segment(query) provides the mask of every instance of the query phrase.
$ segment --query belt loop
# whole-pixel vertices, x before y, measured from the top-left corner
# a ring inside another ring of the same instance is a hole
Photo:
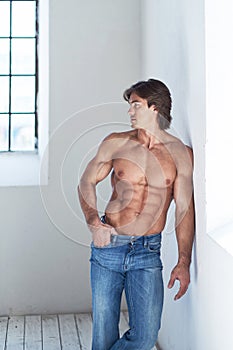
[[[133,245],[135,240],[134,241],[134,236],[132,236],[130,237],[130,241],[131,247]]]
[[[117,236],[111,234],[111,243],[115,244]]]
[[[145,249],[147,246],[147,237],[145,236],[143,236],[143,243]]]

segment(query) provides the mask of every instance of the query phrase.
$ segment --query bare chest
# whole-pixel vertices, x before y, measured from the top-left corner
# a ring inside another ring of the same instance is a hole
[[[146,185],[158,188],[162,188],[167,187],[172,185],[175,179],[176,175],[176,168],[175,163],[167,149],[165,147],[155,148],[151,150],[146,148],[141,145],[131,145],[120,150],[116,153],[114,157],[113,164],[114,172],[116,179],[120,180],[124,180],[133,184]]]

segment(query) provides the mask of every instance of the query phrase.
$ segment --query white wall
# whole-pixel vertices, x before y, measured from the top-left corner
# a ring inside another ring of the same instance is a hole
[[[207,143],[206,152],[207,158],[206,173],[209,180],[206,185],[207,203],[207,230],[210,235],[231,254],[233,255],[233,212],[232,207],[233,187],[231,183],[233,176],[233,164],[230,160],[232,156],[233,143],[232,132],[233,119],[232,118],[232,101],[233,79],[232,60],[233,62],[233,44],[231,38],[231,34],[233,30],[232,18],[233,16],[233,2],[230,0],[224,0],[220,5],[218,1],[205,0],[206,26],[206,59],[208,63],[206,70],[206,77],[207,91],[206,95],[207,107]]]
[[[173,132],[179,135],[185,142],[193,147],[195,159],[194,184],[196,211],[196,235],[191,273],[192,282],[188,292],[180,301],[173,301],[176,290],[166,290],[165,297],[165,304],[159,341],[162,350],[217,350],[222,349],[227,350],[233,348],[233,335],[232,331],[233,317],[233,303],[232,299],[233,279],[233,257],[208,236],[206,228],[205,181],[210,180],[205,178],[206,110],[206,89],[205,63],[207,67],[209,61],[205,62],[205,5],[203,0],[192,1],[182,0],[146,0],[143,8],[143,50],[144,74],[146,78],[152,76],[162,80],[169,86],[173,97]],[[163,241],[164,280],[166,285],[172,268],[176,263],[177,257],[175,235],[164,232]],[[208,1],[208,11],[211,11],[212,2]],[[222,8],[223,4],[214,3]],[[219,215],[216,210],[215,215]]]
[[[126,106],[115,102],[122,102],[122,91],[140,77],[140,0],[117,1],[71,0],[67,1],[50,0],[49,43],[50,56],[49,67],[50,104],[49,127],[50,134],[49,153],[49,186],[12,187],[0,188],[1,232],[0,259],[0,315],[9,314],[27,314],[86,311],[90,309],[89,266],[89,249],[86,245],[90,242],[90,236],[85,226],[77,200],[76,189],[79,173],[84,166],[82,162],[88,160],[89,147],[95,147],[103,136],[115,129],[124,128],[127,121]],[[107,194],[103,191],[103,204]],[[76,112],[89,108],[81,113]]]

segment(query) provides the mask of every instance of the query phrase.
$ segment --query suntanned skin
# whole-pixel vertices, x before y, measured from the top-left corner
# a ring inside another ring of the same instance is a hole
[[[165,227],[167,211],[173,198],[176,205],[176,234],[179,254],[178,263],[172,271],[168,287],[172,287],[176,279],[180,281],[180,289],[176,295],[175,300],[184,295],[190,282],[189,266],[191,261],[191,255],[194,233],[194,207],[192,183],[193,168],[192,163],[192,150],[175,137],[160,129],[157,122],[158,112],[154,106],[148,107],[147,101],[132,93],[129,100],[130,108],[128,112],[131,119],[131,125],[134,130],[110,134],[101,144],[96,155],[88,165],[82,177],[78,188],[80,201],[87,223],[93,235],[93,243],[100,248],[110,243],[111,234],[119,234],[139,236],[160,233]],[[112,194],[105,211],[107,224],[103,224],[99,219],[96,202],[96,185],[111,174]]]

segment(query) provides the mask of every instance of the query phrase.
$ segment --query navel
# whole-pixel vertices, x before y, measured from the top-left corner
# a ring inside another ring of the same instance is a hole
[[[118,176],[121,177],[124,175],[124,171],[121,170],[117,172]]]

